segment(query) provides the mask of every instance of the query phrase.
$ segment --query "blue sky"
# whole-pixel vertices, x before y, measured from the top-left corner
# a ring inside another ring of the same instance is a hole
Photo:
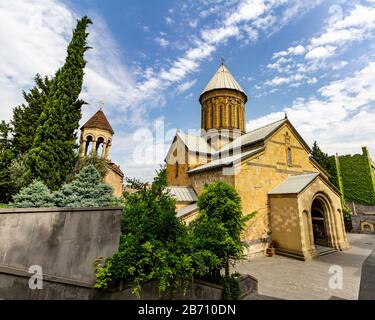
[[[9,119],[13,107],[23,101],[21,91],[30,88],[34,74],[53,74],[64,61],[66,47],[77,18],[84,15],[90,16],[95,24],[89,28],[89,44],[94,48],[87,53],[87,65],[82,96],[90,104],[84,109],[82,123],[98,109],[99,101],[104,100],[104,110],[115,130],[111,158],[120,165],[127,176],[149,180],[167,152],[170,140],[177,127],[183,130],[200,129],[200,115],[199,94],[219,66],[222,56],[228,67],[249,96],[246,112],[248,130],[282,118],[285,112],[309,144],[317,140],[324,150],[330,153],[359,153],[361,145],[367,145],[375,155],[374,127],[375,117],[375,0],[345,1],[230,0],[153,1],[89,0],[74,1],[44,0],[2,0],[0,4],[0,48],[8,48],[0,53],[0,119]],[[133,155],[143,153],[143,161]]]

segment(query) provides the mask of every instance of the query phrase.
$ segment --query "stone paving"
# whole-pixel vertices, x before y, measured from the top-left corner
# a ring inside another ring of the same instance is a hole
[[[306,262],[276,255],[273,257],[259,257],[239,263],[236,268],[238,272],[251,275],[258,279],[258,291],[259,295],[256,299],[286,299],[311,300],[346,299],[357,300],[359,291],[361,272],[361,268],[364,261],[375,248],[375,234],[348,234],[348,239],[352,247],[352,249],[346,251],[329,254]],[[330,289],[328,283],[332,274],[329,274],[329,268],[333,265],[340,265],[343,269],[343,289]],[[253,296],[248,299],[254,299]]]

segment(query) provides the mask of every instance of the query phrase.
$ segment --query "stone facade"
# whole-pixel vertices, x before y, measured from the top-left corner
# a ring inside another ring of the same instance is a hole
[[[234,106],[243,112],[247,98],[242,89],[215,88],[215,90],[204,91],[199,99],[202,105],[202,131],[205,142],[199,141],[199,145],[210,151],[201,154],[191,145],[177,135],[173,142],[166,158],[167,166],[167,181],[169,186],[185,186],[193,188],[198,196],[202,193],[205,184],[217,181],[225,181],[234,187],[240,195],[244,215],[257,211],[256,216],[248,222],[243,237],[249,244],[248,255],[263,252],[267,246],[267,238],[271,238],[277,244],[279,253],[287,253],[291,256],[305,260],[317,255],[313,231],[313,227],[318,228],[316,221],[323,221],[322,226],[325,230],[326,240],[325,245],[340,250],[350,248],[346,237],[339,191],[328,180],[328,175],[310,156],[311,150],[287,118],[247,133],[241,132],[240,137],[228,138],[226,144],[214,144],[206,135],[206,129],[218,129],[218,136],[233,121],[242,132],[242,122],[245,123],[244,114],[240,117],[240,122],[235,122],[229,115],[228,110],[233,108],[232,102],[238,100]],[[292,176],[308,176],[315,173],[316,178],[295,194],[284,194],[271,197],[270,192]],[[311,216],[313,201],[318,197],[323,202],[322,218],[314,217],[314,225]],[[190,222],[197,214],[189,213],[183,220]],[[213,118],[210,109],[215,109]],[[215,83],[221,83],[219,79],[215,79]],[[225,118],[217,120],[218,115]]]

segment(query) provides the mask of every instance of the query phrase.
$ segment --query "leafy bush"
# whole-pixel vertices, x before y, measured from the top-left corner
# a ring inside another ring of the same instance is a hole
[[[237,300],[240,298],[241,294],[240,285],[239,280],[240,282],[240,275],[237,273],[235,273],[228,277],[223,277],[221,283],[223,287],[223,299],[226,300]]]
[[[127,195],[123,212],[122,233],[118,252],[101,264],[96,263],[96,288],[105,288],[110,285],[115,285],[121,280],[135,287],[133,293],[139,296],[143,285],[149,281],[158,281],[159,292],[180,287],[195,277],[209,280],[214,279],[217,283],[221,283],[220,270],[228,264],[230,259],[234,260],[240,257],[244,246],[237,236],[241,231],[245,220],[241,218],[241,213],[238,194],[226,185],[217,185],[220,189],[219,196],[224,199],[223,203],[216,206],[222,215],[212,207],[207,194],[200,201],[201,206],[204,211],[199,219],[188,227],[183,224],[176,216],[175,208],[176,204],[174,199],[166,191],[165,173],[163,168],[158,174],[150,188],[136,180],[128,181],[131,187],[138,192]],[[235,283],[230,284],[225,296],[232,297],[237,297]],[[236,216],[234,220],[230,215]]]
[[[245,222],[254,216],[256,212],[242,217],[241,201],[240,197],[235,189],[229,184],[220,181],[207,185],[198,200],[198,204],[200,215],[192,224],[195,241],[195,248],[199,250],[207,250],[214,253],[220,259],[221,263],[219,267],[210,270],[210,276],[219,280],[221,268],[225,268],[225,276],[229,278],[230,272],[230,263],[243,258],[243,253],[246,245],[241,239],[241,234],[245,226]]]
[[[54,207],[54,203],[52,195],[49,189],[44,183],[40,181],[34,180],[29,186],[22,189],[18,194],[13,197],[14,202],[11,206],[18,208],[31,208],[50,207]]]
[[[161,169],[150,188],[136,180],[128,180],[129,185],[138,192],[127,195],[122,220],[122,234],[118,252],[113,256],[107,259],[103,265],[97,265],[97,279],[95,288],[103,288],[122,280],[135,287],[133,293],[139,295],[144,284],[149,281],[157,281],[160,292],[177,288],[184,284],[186,280],[191,279],[195,276],[203,277],[207,271],[207,267],[216,267],[220,266],[220,261],[213,253],[206,250],[194,251],[192,232],[176,216],[175,208],[176,204],[175,199],[166,192],[165,169]]]

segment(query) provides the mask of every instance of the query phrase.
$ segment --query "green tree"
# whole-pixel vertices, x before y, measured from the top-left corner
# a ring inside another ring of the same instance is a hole
[[[84,102],[78,98],[81,92],[85,65],[84,54],[87,49],[87,36],[86,29],[88,25],[92,23],[89,18],[83,17],[77,24],[76,28],[73,33],[73,37],[67,49],[67,57],[62,68],[58,70],[48,92],[45,108],[41,114],[32,147],[29,153],[29,158],[28,163],[31,176],[45,182],[52,190],[58,189],[66,180],[67,176],[72,169],[77,160],[76,130],[78,129],[81,116],[81,108]]]
[[[36,84],[28,93],[23,90],[23,95],[25,102],[21,105],[14,108],[12,121],[11,121],[13,132],[12,146],[13,150],[16,155],[27,153],[32,146],[35,136],[41,114],[44,109],[51,84],[52,80],[47,77],[42,78],[38,73],[34,79]]]
[[[225,278],[230,276],[230,263],[243,258],[243,253],[245,248],[245,244],[241,239],[241,234],[244,228],[246,221],[255,215],[255,212],[242,217],[241,201],[240,197],[234,188],[229,184],[219,181],[206,186],[198,199],[198,206],[200,215],[192,224],[194,234],[195,250],[207,250],[214,253],[220,259],[221,263],[218,267],[210,270],[210,276],[215,280],[220,279],[220,272],[223,267],[225,269]]]
[[[0,124],[0,202],[7,203],[11,200],[11,195],[13,194],[14,188],[11,179],[11,173],[9,169],[14,158],[14,154],[11,145],[11,128],[10,124],[6,123],[5,121],[1,121]]]
[[[101,182],[101,177],[99,173],[93,165],[88,165],[82,169],[71,183],[64,184],[60,190],[53,193],[53,201],[57,207],[108,207],[113,198],[113,188],[110,186]]]
[[[81,158],[78,159],[72,171],[68,176],[67,180],[70,181],[74,180],[74,177],[85,167],[91,165],[93,165],[99,173],[103,181],[109,169],[108,162],[108,161],[100,157],[95,153],[93,153],[88,156]]]
[[[332,171],[332,164],[329,158],[328,154],[324,153],[320,148],[317,143],[317,141],[314,141],[314,142],[311,155],[313,159],[317,161],[330,175]]]
[[[158,173],[150,188],[136,180],[128,180],[128,182],[137,192],[127,196],[123,212],[122,229],[119,251],[113,256],[107,259],[103,265],[97,264],[97,281],[95,286],[99,288],[106,287],[111,283],[115,283],[122,280],[136,287],[132,293],[139,294],[143,285],[149,281],[158,281],[160,292],[178,287],[183,284],[185,280],[197,275],[203,276],[207,268],[206,262],[220,263],[211,252],[192,252],[192,245],[191,236],[186,227],[176,216],[175,208],[176,202],[165,190],[166,185],[165,172],[163,167]]]
[[[54,203],[51,192],[48,188],[44,183],[40,181],[34,180],[29,186],[22,189],[18,194],[14,196],[12,207],[19,208],[37,208],[50,207],[54,207]]]

